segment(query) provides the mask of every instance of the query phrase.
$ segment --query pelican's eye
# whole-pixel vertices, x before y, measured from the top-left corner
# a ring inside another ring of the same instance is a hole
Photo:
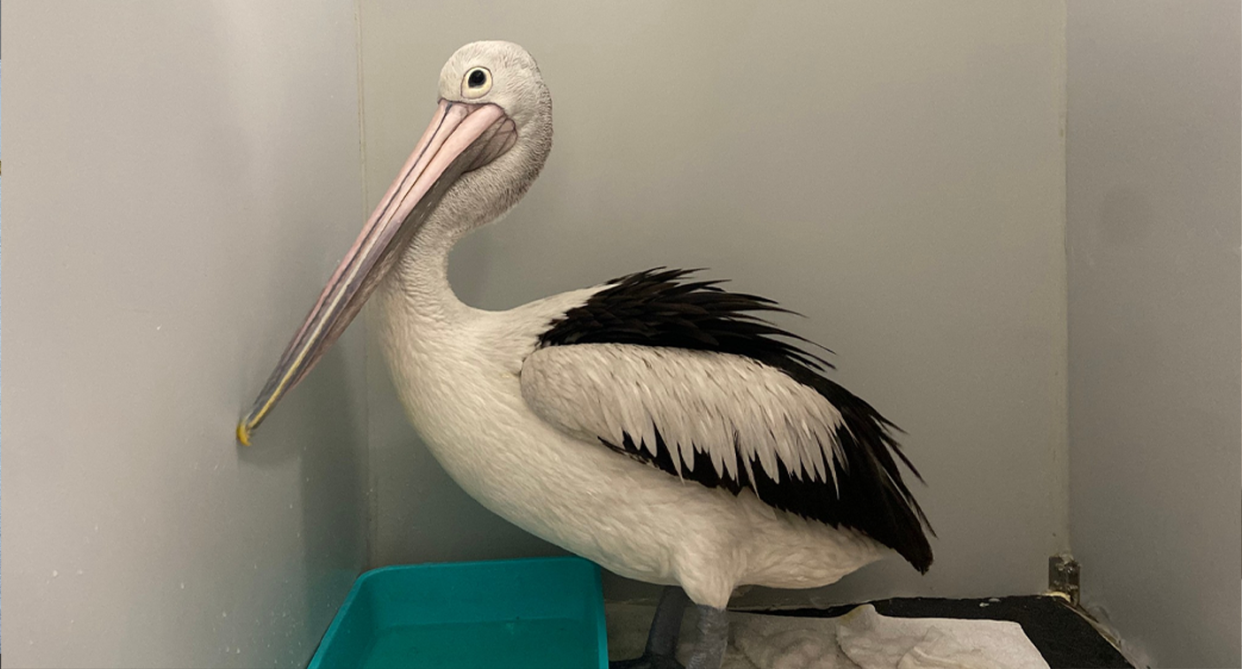
[[[481,97],[489,92],[492,86],[492,76],[488,69],[480,67],[476,67],[469,70],[464,76],[462,86],[462,93],[463,97],[471,99]]]

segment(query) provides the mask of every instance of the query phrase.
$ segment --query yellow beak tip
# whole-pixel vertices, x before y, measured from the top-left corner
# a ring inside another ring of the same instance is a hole
[[[245,421],[242,421],[237,425],[236,434],[237,441],[244,446],[250,446],[250,431],[246,426]]]

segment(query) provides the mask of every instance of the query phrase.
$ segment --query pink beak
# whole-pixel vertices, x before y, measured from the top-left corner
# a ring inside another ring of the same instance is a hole
[[[237,440],[248,446],[251,434],[285,394],[300,382],[349,325],[397,257],[396,251],[404,247],[460,175],[484,166],[510,149],[517,140],[516,126],[500,107],[493,104],[475,105],[442,99],[432,120],[398,176],[331,277],[305,321],[290,342],[253,405],[237,427]]]

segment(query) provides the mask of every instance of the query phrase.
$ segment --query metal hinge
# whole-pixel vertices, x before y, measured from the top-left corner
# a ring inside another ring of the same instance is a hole
[[[1068,599],[1071,604],[1075,606],[1079,605],[1080,585],[1080,565],[1069,553],[1063,553],[1049,557],[1048,568],[1048,587],[1050,592],[1062,595]]]

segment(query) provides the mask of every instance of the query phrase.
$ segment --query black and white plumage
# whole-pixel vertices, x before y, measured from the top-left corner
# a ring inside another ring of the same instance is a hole
[[[523,363],[522,392],[538,414],[568,432],[597,438],[601,443],[680,478],[738,493],[745,487],[776,508],[831,525],[856,529],[898,552],[922,573],[929,568],[933,555],[923,530],[927,520],[902,478],[895,457],[919,476],[890,433],[894,426],[864,401],[820,374],[830,364],[786,340],[807,341],[756,316],[755,312],[786,311],[767,298],[721,290],[718,281],[686,281],[693,270],[658,269],[620,277],[557,320],[539,338],[540,348]]]
[[[932,562],[925,517],[901,477],[899,461],[917,476],[891,435],[892,425],[874,409],[821,374],[830,365],[797,344],[805,342],[756,315],[782,309],[767,299],[724,291],[714,282],[694,281],[682,270],[654,270],[497,312],[473,309],[457,299],[447,279],[448,253],[465,234],[496,219],[517,203],[539,174],[552,146],[551,97],[533,60],[520,46],[503,42],[479,42],[462,47],[442,69],[438,107],[432,122],[290,343],[236,434],[243,444],[285,394],[308,373],[370,297],[379,308],[378,331],[395,389],[424,442],[449,475],[478,502],[520,527],[623,576],[681,588],[685,596],[665,597],[649,650],[664,665],[686,599],[699,606],[701,641],[690,668],[718,668],[723,654],[729,597],[739,584],[801,589],[828,584],[894,550],[923,572]]]

